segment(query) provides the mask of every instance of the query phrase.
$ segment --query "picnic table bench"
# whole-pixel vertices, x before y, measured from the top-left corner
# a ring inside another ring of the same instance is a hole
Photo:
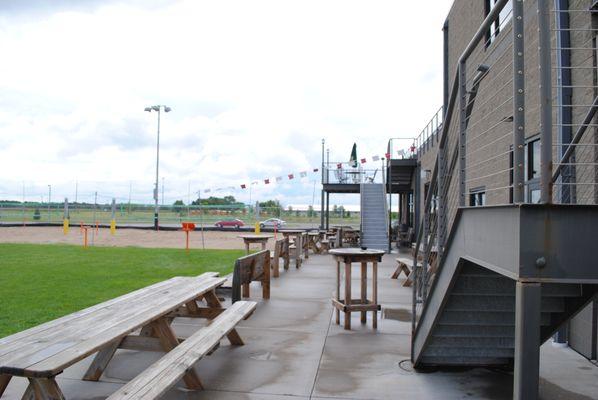
[[[279,277],[280,273],[280,259],[283,258],[283,269],[288,270],[290,262],[290,256],[289,249],[290,245],[288,236],[283,238],[275,241],[274,250],[270,252],[271,260],[271,264],[273,271],[273,277]]]
[[[97,352],[83,379],[97,382],[118,348],[147,351],[163,351],[168,352],[177,347],[182,340],[177,338],[170,325],[173,319],[178,316],[214,319],[224,311],[215,293],[215,289],[224,283],[225,278],[219,278],[216,273],[206,273],[195,277],[176,277],[138,290],[4,338],[0,339],[0,397],[13,376],[28,378],[29,384],[23,398],[32,399],[64,399],[55,377],[73,364]],[[194,369],[185,370],[183,378],[188,388],[193,389],[201,388],[201,383]],[[233,344],[243,344],[233,325],[225,334]],[[200,306],[199,300],[204,300],[208,306]],[[199,336],[190,341],[199,340]]]

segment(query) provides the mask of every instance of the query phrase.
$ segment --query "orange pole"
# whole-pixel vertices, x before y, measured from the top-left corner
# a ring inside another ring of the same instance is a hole
[[[186,250],[188,253],[189,249],[189,230],[184,231],[186,232]]]
[[[81,229],[85,230],[84,231],[84,247],[86,248],[88,245],[88,238],[87,240],[88,236],[87,234],[88,232],[87,227]]]
[[[95,224],[96,234],[99,234],[99,222],[97,221],[95,221]]]

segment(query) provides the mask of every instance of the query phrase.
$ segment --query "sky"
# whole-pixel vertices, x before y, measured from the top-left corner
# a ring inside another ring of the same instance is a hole
[[[1,0],[0,5],[0,171],[0,199],[29,200],[47,200],[50,184],[52,199],[91,200],[97,191],[99,200],[118,199],[151,204],[156,164],[157,113],[143,112],[146,106],[161,104],[173,108],[160,116],[160,187],[164,181],[164,203],[215,195],[230,195],[249,203],[249,190],[240,188],[241,183],[251,186],[252,201],[278,199],[284,204],[310,204],[319,199],[320,174],[310,172],[321,165],[322,138],[330,152],[330,161],[348,161],[353,143],[357,143],[357,156],[369,158],[365,168],[379,168],[370,157],[384,154],[389,137],[415,138],[442,102],[442,26],[452,0],[417,1],[285,0],[142,0]],[[276,183],[274,177],[295,173],[296,179]],[[299,179],[299,171],[310,171],[307,177]],[[349,203],[359,202],[357,197],[339,201]]]

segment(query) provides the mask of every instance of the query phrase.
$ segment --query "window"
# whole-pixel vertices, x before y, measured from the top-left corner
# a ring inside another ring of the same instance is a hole
[[[477,206],[481,206],[485,205],[486,201],[485,200],[486,196],[485,191],[485,187],[482,187],[473,189],[470,190],[469,201],[469,205],[474,207]]]
[[[503,8],[500,12],[498,19],[494,21],[486,34],[486,47],[493,43],[496,38],[499,34],[500,30],[504,28],[506,23],[511,19],[512,13],[512,3],[510,0]],[[486,16],[493,10],[496,5],[497,0],[485,0],[485,6]]]
[[[538,203],[540,200],[540,190],[539,183],[540,179],[541,145],[540,139],[537,136],[526,141],[524,151],[524,181],[525,187],[524,198],[524,202],[529,203]],[[513,158],[512,149],[511,147],[510,162],[511,171],[510,174],[510,185],[513,185]],[[510,202],[513,203],[513,193],[511,187],[510,194]]]

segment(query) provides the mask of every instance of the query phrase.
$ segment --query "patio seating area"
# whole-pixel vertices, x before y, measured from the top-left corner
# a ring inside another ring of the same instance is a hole
[[[262,299],[261,282],[251,282],[251,300],[258,304],[251,318],[237,323],[236,329],[246,345],[235,346],[224,340],[216,351],[205,357],[192,368],[201,378],[203,390],[189,391],[182,379],[161,398],[166,399],[232,399],[270,400],[287,399],[461,399],[465,398],[488,399],[509,399],[512,395],[512,373],[503,370],[479,368],[450,369],[413,372],[410,361],[411,289],[400,286],[404,278],[389,279],[396,267],[396,254],[386,254],[378,266],[378,300],[382,307],[376,331],[372,327],[372,313],[368,313],[366,324],[362,324],[360,312],[353,313],[351,331],[336,324],[330,297],[336,288],[336,265],[331,255],[312,254],[299,269],[280,270],[280,277],[271,280],[271,299]],[[69,367],[56,377],[56,381],[67,399],[104,399],[122,389],[164,356],[161,352],[118,349],[98,381],[81,380],[94,359],[92,355]],[[571,349],[557,348],[548,343],[542,347],[540,392],[543,399],[591,399],[598,391],[598,369]],[[206,322],[201,319],[182,316],[175,319],[172,324],[177,337],[191,338]],[[20,399],[28,383],[25,378],[13,378],[1,399]],[[353,274],[354,286],[360,286],[360,276]],[[231,307],[230,298],[222,306]]]

